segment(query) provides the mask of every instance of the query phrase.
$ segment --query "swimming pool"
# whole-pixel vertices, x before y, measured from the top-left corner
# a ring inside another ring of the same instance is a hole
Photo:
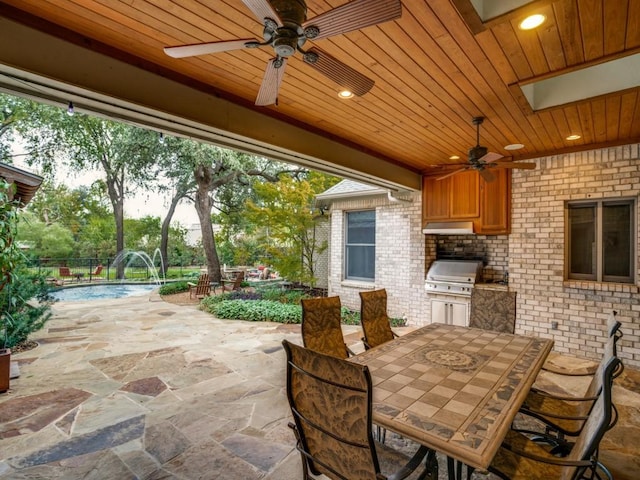
[[[142,285],[120,284],[114,284],[110,285],[98,285],[67,288],[52,292],[53,297],[61,301],[86,301],[102,299],[114,299],[147,294],[158,287],[158,285]]]

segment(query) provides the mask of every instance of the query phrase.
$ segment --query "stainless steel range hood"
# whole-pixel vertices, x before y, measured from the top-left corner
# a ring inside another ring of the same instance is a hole
[[[428,222],[423,230],[424,234],[452,235],[469,234],[474,234],[473,226],[473,222]]]

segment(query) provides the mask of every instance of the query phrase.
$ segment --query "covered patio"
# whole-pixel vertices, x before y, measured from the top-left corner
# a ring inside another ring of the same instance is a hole
[[[302,467],[291,430],[286,425],[291,420],[285,393],[285,358],[281,343],[283,339],[301,344],[300,326],[219,320],[190,305],[173,305],[153,295],[117,300],[61,303],[55,306],[54,317],[35,338],[40,343],[36,349],[13,356],[20,364],[21,377],[12,381],[10,393],[0,396],[0,479],[42,478],[87,479],[246,479],[299,480]],[[635,479],[640,468],[640,428],[636,420],[640,399],[640,372],[630,368],[615,382],[614,400],[620,412],[620,421],[604,438],[599,458],[611,469],[616,480]],[[584,381],[559,385],[551,374],[538,380],[556,392],[582,390]],[[355,351],[362,351],[360,327],[348,326],[343,328],[348,343]],[[403,448],[402,441],[390,433],[388,439]],[[446,478],[445,463],[441,463],[440,476]]]

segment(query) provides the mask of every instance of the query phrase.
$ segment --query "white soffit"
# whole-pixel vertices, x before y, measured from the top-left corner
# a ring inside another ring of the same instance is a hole
[[[536,111],[548,108],[640,86],[640,53],[595,65],[528,84],[520,85],[521,89],[532,109]]]
[[[484,22],[512,11],[530,3],[533,0],[470,0],[474,8],[483,22]]]

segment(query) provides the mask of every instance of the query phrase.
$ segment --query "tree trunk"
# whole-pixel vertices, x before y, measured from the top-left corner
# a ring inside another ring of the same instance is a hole
[[[161,240],[160,249],[162,265],[161,266],[161,273],[163,278],[166,278],[166,274],[168,267],[168,241],[170,225],[171,220],[177,206],[182,197],[177,197],[172,198],[171,204],[162,224],[161,233]]]
[[[213,203],[210,193],[212,182],[212,174],[211,167],[203,165],[198,165],[194,171],[197,185],[195,204],[200,223],[202,236],[202,243],[207,261],[207,270],[211,281],[220,282],[221,280],[220,264],[216,248],[211,219],[211,211]]]

